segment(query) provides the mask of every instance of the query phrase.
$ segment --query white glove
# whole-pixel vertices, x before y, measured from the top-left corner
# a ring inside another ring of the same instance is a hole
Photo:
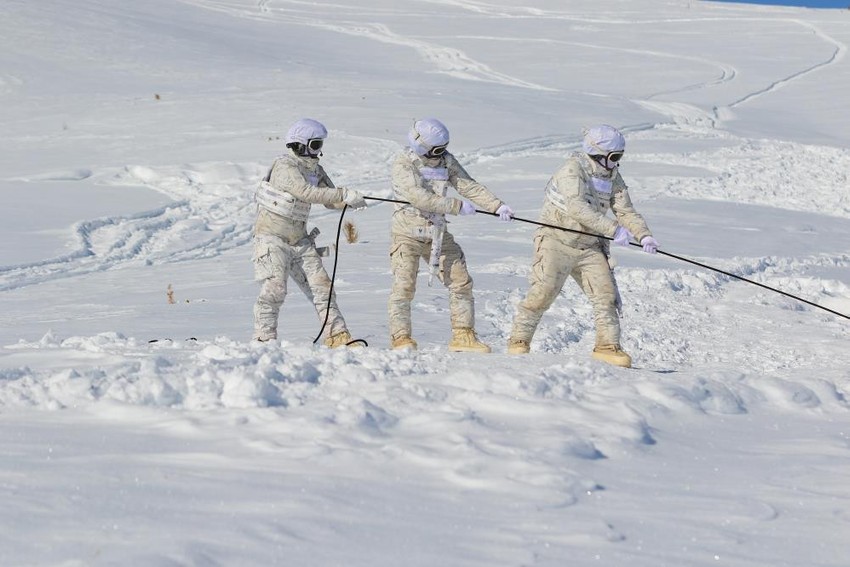
[[[621,246],[628,246],[629,242],[633,236],[628,229],[622,226],[618,226],[614,234],[613,239],[614,244]]]
[[[502,221],[511,221],[513,218],[513,211],[507,204],[503,204],[495,211]]]
[[[659,245],[657,241],[651,236],[646,236],[642,238],[640,243],[644,251],[651,254],[655,254]]]
[[[476,214],[476,210],[475,205],[468,201],[463,200],[461,208],[458,215],[471,215]]]
[[[367,204],[363,195],[358,191],[346,188],[343,188],[343,201],[350,207],[355,210],[361,210],[366,208]]]

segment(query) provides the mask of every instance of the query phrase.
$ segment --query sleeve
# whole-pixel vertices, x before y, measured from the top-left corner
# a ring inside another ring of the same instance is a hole
[[[319,186],[314,186],[307,182],[298,167],[283,160],[278,160],[273,169],[271,177],[271,184],[275,187],[288,193],[300,200],[308,203],[329,205],[333,206],[342,202],[344,197],[342,189],[335,188],[323,169],[319,166]]]
[[[320,165],[319,167],[320,174],[319,187],[340,190],[343,198],[345,197],[343,188],[337,188],[325,171]],[[340,210],[345,207],[345,203],[341,200],[337,202],[329,204],[328,203],[324,204],[325,208],[335,210]]]
[[[635,209],[632,203],[628,192],[628,188],[618,172],[614,180],[611,205],[613,211],[619,223],[627,228],[635,237],[639,243],[645,236],[651,236],[651,233],[644,219]]]
[[[618,225],[617,221],[600,212],[591,199],[596,198],[586,190],[586,182],[580,165],[574,161],[568,161],[555,175],[555,184],[565,201],[567,215],[582,226],[589,232],[609,237],[613,237]]]
[[[459,199],[441,196],[429,191],[423,187],[421,177],[416,171],[413,164],[402,155],[393,164],[391,172],[392,182],[395,193],[398,198],[408,202],[416,208],[428,212],[442,214],[459,214],[462,203]]]
[[[449,181],[463,197],[471,201],[483,209],[494,213],[500,206],[503,203],[485,186],[473,179],[459,163],[453,155],[447,154],[446,161],[446,165],[449,172]]]

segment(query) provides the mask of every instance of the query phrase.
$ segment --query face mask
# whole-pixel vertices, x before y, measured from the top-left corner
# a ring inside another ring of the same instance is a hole
[[[449,179],[448,170],[444,167],[421,167],[419,170],[423,178],[429,180],[445,181]]]

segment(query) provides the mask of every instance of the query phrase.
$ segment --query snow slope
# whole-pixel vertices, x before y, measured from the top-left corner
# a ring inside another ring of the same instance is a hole
[[[389,198],[388,166],[413,118],[436,115],[450,126],[454,155],[523,218],[536,220],[547,178],[579,143],[581,126],[608,121],[627,132],[628,151],[622,167],[634,200],[665,249],[850,315],[850,118],[846,111],[850,12],[684,1],[333,0],[11,1],[4,3],[0,37],[0,466],[0,565],[90,565],[555,566],[846,566],[850,550],[849,321],[710,270],[629,249],[617,250],[617,277],[624,300],[623,341],[637,368],[625,370],[593,362],[591,307],[572,282],[544,318],[528,357],[504,354],[514,308],[526,290],[534,226],[480,215],[451,221],[475,279],[478,333],[495,348],[492,355],[448,354],[448,297],[421,278],[414,306],[415,354],[387,350],[388,204],[345,215],[358,226],[360,241],[340,244],[336,289],[350,328],[371,346],[336,352],[310,344],[320,329],[311,305],[295,291],[287,299],[276,344],[251,344],[251,308],[256,295],[250,264],[253,187],[282,148],[281,137],[292,120],[308,115],[330,128],[323,164],[337,183]],[[340,213],[315,210],[322,245],[333,242]]]

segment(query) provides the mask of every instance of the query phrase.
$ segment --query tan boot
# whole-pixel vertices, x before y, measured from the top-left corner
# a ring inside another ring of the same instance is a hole
[[[592,354],[592,358],[614,365],[627,368],[631,368],[631,358],[628,354],[621,350],[618,345],[604,345],[595,347]]]
[[[492,348],[479,341],[474,330],[470,328],[458,328],[452,330],[452,338],[448,346],[448,350],[452,352],[471,352],[490,353]]]
[[[530,345],[528,341],[520,339],[515,339],[511,338],[508,342],[507,351],[508,354],[526,354],[530,352]]]
[[[412,350],[416,350],[418,345],[410,336],[406,335],[401,335],[393,338],[391,344],[391,348],[395,350],[407,349]]]
[[[355,347],[359,347],[363,346],[362,343],[356,342],[349,344],[353,339],[348,331],[342,331],[324,339],[324,345],[330,348],[346,347],[344,346]]]

